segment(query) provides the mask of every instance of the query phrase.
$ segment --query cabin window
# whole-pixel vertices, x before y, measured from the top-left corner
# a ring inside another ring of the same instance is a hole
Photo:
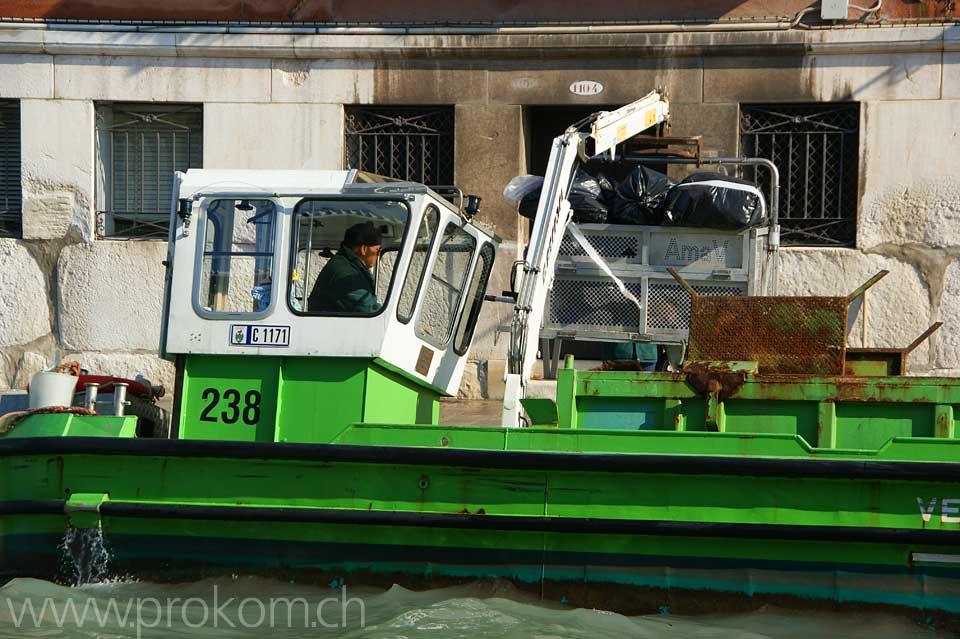
[[[303,199],[295,208],[293,223],[293,246],[288,305],[296,314],[331,316],[376,316],[388,302],[398,258],[409,217],[409,210],[405,202],[396,200]]]
[[[429,205],[424,214],[417,235],[413,252],[401,292],[397,313],[398,319],[403,323],[408,323],[413,315],[416,301],[422,287],[423,278],[431,249],[439,227],[439,209],[433,205]]]
[[[200,308],[208,314],[265,314],[271,305],[275,239],[276,205],[268,200],[216,199],[207,206],[202,239],[203,249],[198,292]]]
[[[420,305],[420,310],[415,329],[416,336],[438,348],[445,348],[450,339],[462,298],[476,245],[474,237],[452,221],[446,227],[440,239],[439,246],[424,298]]]
[[[97,233],[99,237],[114,237],[144,239],[167,239],[170,215],[174,173],[203,166],[203,110],[200,104],[162,104],[112,103],[96,105],[96,183]]]
[[[478,260],[473,273],[466,297],[465,310],[459,321],[454,347],[454,351],[459,355],[464,355],[467,351],[472,340],[482,306],[487,285],[494,261],[495,252],[492,244],[486,242],[480,250]]]
[[[0,237],[18,237],[21,233],[21,150],[20,103],[16,100],[0,100]]]

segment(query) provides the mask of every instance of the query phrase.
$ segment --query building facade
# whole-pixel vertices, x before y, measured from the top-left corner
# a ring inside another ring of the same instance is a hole
[[[658,23],[649,16],[604,15],[609,21],[589,24],[583,15],[558,25],[543,1],[509,24],[487,15],[467,16],[473,23],[376,24],[376,12],[327,25],[323,16],[242,16],[285,22],[213,24],[230,16],[189,16],[189,10],[171,5],[185,23],[122,23],[123,15],[70,15],[71,3],[51,3],[50,12],[22,16],[0,1],[0,14],[15,17],[0,24],[0,389],[24,386],[34,372],[60,358],[77,359],[94,371],[172,383],[172,365],[157,358],[171,172],[189,168],[360,168],[436,184],[456,183],[463,191],[483,196],[479,219],[504,238],[489,291],[506,290],[510,265],[522,252],[526,222],[504,203],[502,189],[514,175],[542,172],[548,140],[583,113],[627,103],[658,87],[670,98],[673,135],[703,135],[707,154],[771,156],[781,169],[784,246],[780,251],[778,289],[783,294],[847,294],[882,268],[891,274],[869,293],[863,322],[851,335],[852,345],[905,346],[936,320],[946,326],[911,355],[907,366],[915,374],[960,373],[960,29],[951,2],[887,3],[880,12],[827,23],[803,11],[803,3],[777,2],[778,18],[761,15],[771,3],[707,3]],[[462,392],[496,398],[508,340],[495,329],[510,322],[509,305],[486,305]],[[570,91],[577,81],[603,87],[592,96]]]

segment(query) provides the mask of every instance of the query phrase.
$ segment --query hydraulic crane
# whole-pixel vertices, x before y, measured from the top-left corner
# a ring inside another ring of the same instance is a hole
[[[519,427],[521,406],[519,401],[525,397],[539,345],[539,333],[561,243],[572,215],[568,196],[577,167],[591,158],[614,152],[617,145],[640,133],[668,120],[669,104],[659,91],[654,91],[637,101],[610,112],[598,112],[571,126],[553,141],[537,211],[525,259],[521,261],[516,302],[511,325],[502,419],[501,424],[506,427]]]

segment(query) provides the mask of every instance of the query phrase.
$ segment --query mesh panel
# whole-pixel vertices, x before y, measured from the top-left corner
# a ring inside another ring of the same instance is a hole
[[[553,286],[547,324],[557,327],[581,328],[612,332],[638,332],[638,311],[635,305],[625,298],[611,281],[605,278],[594,279],[558,277]],[[647,324],[643,332],[654,333],[665,330],[678,331],[688,330],[691,308],[689,295],[677,283],[652,281],[649,285],[647,304]],[[747,283],[711,284],[693,284],[693,288],[702,295],[717,296],[745,296],[747,291]],[[640,281],[624,281],[626,287],[642,301],[642,285]]]
[[[691,301],[690,296],[680,285],[673,282],[651,282],[649,286],[647,330],[663,329],[684,330],[689,328],[691,308]],[[746,285],[701,285],[693,284],[693,288],[699,295],[714,296],[741,296],[746,294]]]
[[[632,236],[589,233],[584,234],[588,241],[602,257],[614,259],[633,259],[640,256],[640,242],[642,238],[636,236]],[[561,243],[559,256],[585,256],[585,253],[579,243],[567,233]]]
[[[550,321],[558,324],[600,328],[611,327],[611,330],[622,330],[637,331],[639,327],[638,309],[634,304],[625,298],[610,280],[559,279],[555,280],[551,293]],[[639,299],[641,298],[641,282],[624,282],[628,289]]]

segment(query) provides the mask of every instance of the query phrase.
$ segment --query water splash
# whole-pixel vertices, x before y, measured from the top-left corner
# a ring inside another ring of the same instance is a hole
[[[73,586],[78,586],[103,581],[109,574],[110,555],[104,541],[102,530],[98,528],[76,528],[70,527],[65,531],[64,538],[59,548],[61,559],[61,572]]]

